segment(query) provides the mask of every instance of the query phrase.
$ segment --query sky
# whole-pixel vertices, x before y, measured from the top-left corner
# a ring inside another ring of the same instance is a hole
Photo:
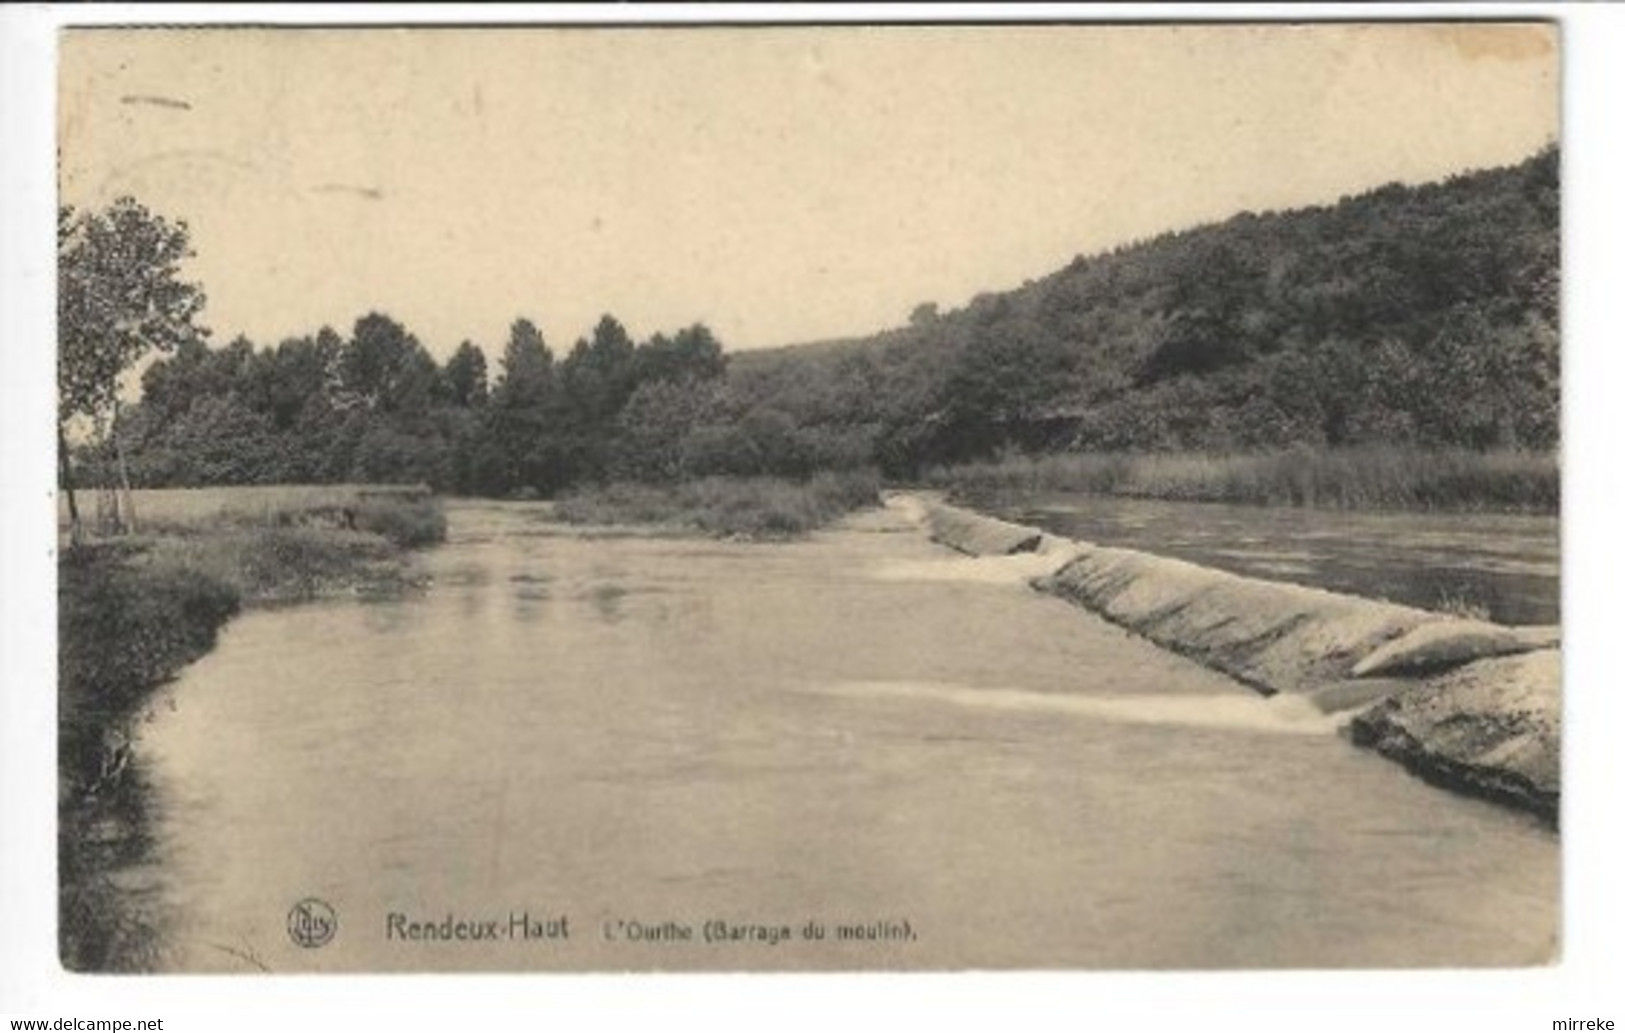
[[[1417,182],[1522,159],[1558,136],[1558,31],[1548,25],[1113,26],[574,29],[78,29],[63,33],[59,81],[59,177],[64,202],[95,207],[130,193],[161,214],[188,222],[196,253],[187,270],[209,297],[204,319],[219,342],[243,333],[261,345],[382,310],[402,321],[442,359],[465,337],[498,352],[515,317],[530,317],[560,351],[610,311],[640,337],[703,320],[732,351],[867,333],[899,324],[923,301],[949,308],[1053,271],[1076,255],[1236,213],[1321,203],[1389,181]]]

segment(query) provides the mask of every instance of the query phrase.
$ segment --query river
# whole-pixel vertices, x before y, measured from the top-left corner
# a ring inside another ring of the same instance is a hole
[[[896,511],[873,511],[801,543],[768,545],[580,531],[549,523],[542,505],[454,503],[449,543],[422,556],[433,584],[404,599],[335,601],[245,614],[171,687],[142,732],[137,761],[153,790],[151,871],[168,967],[183,971],[1358,967],[1529,964],[1555,957],[1559,911],[1559,838],[1531,818],[1434,789],[1338,737],[1327,718],[1258,695],[1023,585],[1019,560],[967,560],[930,543]]]
[[[1559,624],[1560,590],[1559,520],[1554,516],[1525,514],[1341,511],[1108,497],[1062,492],[1002,492],[976,495],[968,501],[978,508],[1067,537],[1168,555],[1249,576],[1293,582],[1429,609],[1474,613],[1509,625]]]

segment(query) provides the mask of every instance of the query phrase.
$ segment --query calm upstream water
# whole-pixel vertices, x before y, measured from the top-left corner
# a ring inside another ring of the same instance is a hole
[[[1517,625],[1559,623],[1560,594],[1559,521],[1553,516],[1483,513],[1348,512],[1115,498],[1069,493],[994,493],[974,499],[978,508],[1064,535],[1101,544],[1141,549],[1255,577],[1294,582],[1430,609],[1477,608],[1499,622]]]
[[[154,788],[154,874],[169,965],[178,970],[420,970],[1508,965],[1551,960],[1558,940],[1558,837],[1525,817],[1429,787],[1337,737],[1328,718],[1261,697],[1022,585],[1020,560],[967,560],[931,544],[897,512],[873,512],[802,544],[766,545],[581,533],[547,523],[545,506],[464,504],[451,510],[451,542],[423,557],[435,581],[425,593],[398,600],[334,602],[247,614],[228,626],[216,651],[186,671],[142,735],[140,759]]]

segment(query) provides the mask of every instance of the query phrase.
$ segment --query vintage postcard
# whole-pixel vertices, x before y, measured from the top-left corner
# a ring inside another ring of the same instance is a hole
[[[1378,23],[63,28],[58,81],[59,942],[71,972],[238,973],[1528,968],[1561,958],[1559,30],[1539,20]]]

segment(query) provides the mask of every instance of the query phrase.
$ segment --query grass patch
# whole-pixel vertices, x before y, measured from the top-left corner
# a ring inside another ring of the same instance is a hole
[[[1085,493],[1129,497],[1348,510],[1381,509],[1557,513],[1560,505],[1561,475],[1557,456],[1548,453],[1376,448],[1300,449],[1238,454],[1162,453],[1080,453],[1006,457],[1000,460],[935,469],[926,478],[933,485],[968,494],[1002,491]]]
[[[153,689],[213,646],[219,629],[240,608],[240,595],[233,586],[200,570],[168,565],[147,566],[144,547],[124,541],[70,549],[59,563],[58,799],[59,949],[63,966],[76,971],[140,970],[156,964],[159,939],[153,915],[115,886],[110,874],[137,862],[146,844],[146,794],[129,766],[132,725]]]
[[[212,648],[218,630],[241,606],[241,596],[232,585],[200,570],[171,566],[139,567],[134,550],[119,545],[71,549],[59,566],[59,757],[61,764],[61,793],[68,798],[92,791],[111,762],[104,756],[122,733],[122,727],[154,686]]]
[[[145,534],[190,535],[215,532],[223,527],[360,527],[363,520],[373,522],[373,528],[405,547],[443,539],[444,521],[440,521],[440,538],[421,536],[411,542],[389,532],[407,527],[431,528],[440,506],[421,486],[337,485],[287,485],[160,489],[138,489],[129,493],[140,531]],[[95,489],[79,489],[81,511],[95,508]],[[65,492],[58,498],[58,525],[65,530],[68,522]]]
[[[370,533],[302,528],[268,528],[255,530],[225,530],[215,534],[151,539],[135,565],[160,577],[171,571],[194,573],[227,585],[244,605],[276,604],[347,593],[374,594],[405,584],[408,578],[397,548],[379,536]]]
[[[669,486],[617,483],[572,494],[560,500],[554,510],[556,517],[569,523],[599,525],[646,525],[685,528],[718,537],[734,537],[755,540],[783,540],[802,536],[847,513],[879,502],[879,480],[872,472],[822,473],[803,481],[769,478],[710,477]]]

